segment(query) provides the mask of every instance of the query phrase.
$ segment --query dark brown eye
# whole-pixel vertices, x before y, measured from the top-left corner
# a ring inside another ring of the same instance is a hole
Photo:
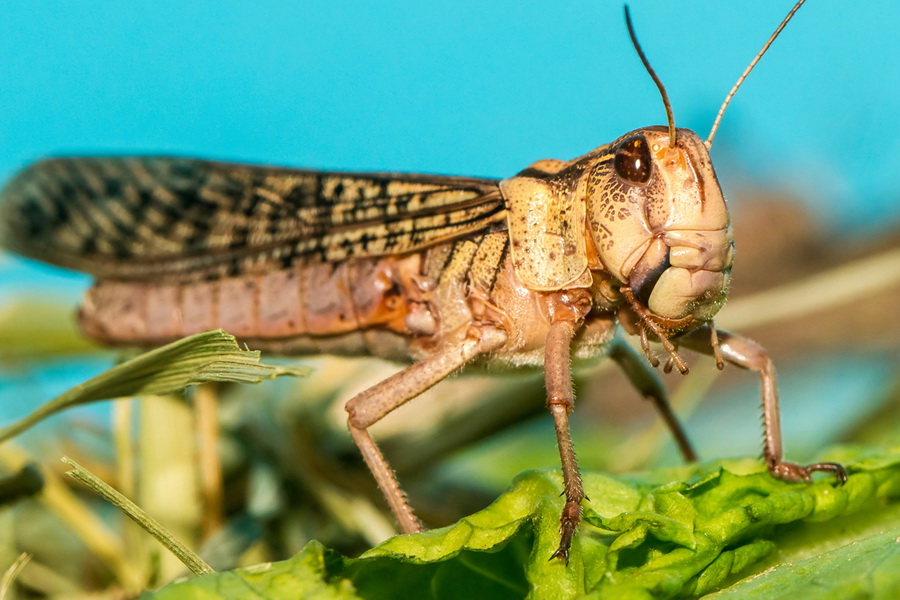
[[[641,136],[632,136],[623,141],[615,153],[614,164],[616,172],[622,179],[633,184],[644,184],[649,180],[651,171],[651,162],[650,151],[646,140]]]

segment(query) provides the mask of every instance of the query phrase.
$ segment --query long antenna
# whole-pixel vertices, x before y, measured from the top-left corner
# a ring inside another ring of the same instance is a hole
[[[676,143],[676,131],[674,117],[671,105],[666,91],[661,81],[649,63],[641,47],[638,42],[630,16],[629,8],[625,4],[624,9],[627,28],[632,42],[643,64],[658,88],[663,100],[667,116],[669,132],[670,147],[674,147]]]
[[[783,20],[742,74],[732,88],[719,110],[709,135],[705,142],[707,149],[711,148],[712,141],[716,133],[723,115],[731,100],[748,75],[766,52],[783,29],[806,0],[799,0]]]

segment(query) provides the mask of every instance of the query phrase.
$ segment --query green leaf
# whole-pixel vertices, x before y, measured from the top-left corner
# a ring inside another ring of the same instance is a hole
[[[212,330],[188,337],[138,356],[116,366],[52,399],[20,421],[0,430],[0,442],[12,438],[50,415],[70,407],[95,401],[127,396],[161,395],[180,392],[190,385],[216,381],[223,382],[254,383],[284,375],[301,376],[308,372],[306,368],[260,365],[260,352],[240,349],[233,336],[222,330]]]
[[[719,600],[739,600],[752,598],[779,599],[827,599],[842,600],[854,598],[882,598],[886,600],[900,597],[900,527],[896,527],[890,531],[848,544],[830,552],[797,562],[788,562],[738,583],[723,591],[707,597]]]
[[[846,485],[836,488],[828,477],[810,484],[793,484],[773,479],[757,460],[723,461],[618,478],[596,473],[584,473],[584,485],[591,502],[585,502],[584,524],[573,542],[569,565],[549,558],[557,546],[562,483],[558,471],[532,471],[519,476],[509,490],[487,508],[447,527],[420,534],[396,536],[355,559],[343,558],[312,542],[297,558],[264,566],[264,571],[242,570],[205,576],[146,595],[145,599],[190,598],[280,598],[317,597],[311,594],[346,594],[320,597],[465,600],[476,598],[592,599],[639,599],[699,596],[725,587],[752,568],[764,568],[768,571],[729,589],[727,598],[770,597],[756,589],[779,589],[778,577],[803,579],[792,590],[814,585],[821,598],[852,597],[857,590],[873,590],[887,599],[900,585],[896,545],[898,504],[890,503],[900,497],[900,452],[872,455],[859,450],[844,450],[842,456],[851,475]],[[804,568],[795,574],[774,559],[782,554]],[[270,582],[285,582],[278,591]]]
[[[209,600],[227,598],[251,600],[294,599],[323,600],[352,600],[360,598],[354,591],[352,584],[348,580],[339,578],[332,581],[326,581],[327,565],[330,552],[316,542],[311,542],[299,553],[287,561],[276,563],[266,563],[247,568],[197,578],[181,584],[168,586],[154,593],[143,594],[140,598],[146,600]]]

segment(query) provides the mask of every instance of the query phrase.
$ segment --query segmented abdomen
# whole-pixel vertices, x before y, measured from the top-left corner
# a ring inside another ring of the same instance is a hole
[[[162,343],[205,330],[221,327],[242,339],[258,340],[334,336],[371,328],[383,329],[402,334],[410,333],[405,321],[409,308],[409,300],[401,290],[406,262],[389,259],[364,259],[333,264],[319,263],[258,274],[187,283],[154,283],[102,280],[89,290],[79,315],[82,327],[88,335],[106,343],[148,346]]]
[[[84,332],[107,344],[153,346],[208,329],[223,328],[255,348],[287,353],[368,354],[390,359],[405,359],[418,357],[409,344],[437,336],[469,323],[473,317],[468,304],[473,293],[488,299],[509,245],[504,232],[460,240],[400,257],[359,259],[332,263],[309,263],[288,269],[196,282],[145,282],[100,280],[88,292],[79,316]]]

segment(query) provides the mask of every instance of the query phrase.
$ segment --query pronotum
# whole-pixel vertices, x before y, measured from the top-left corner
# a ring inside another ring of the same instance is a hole
[[[669,124],[637,129],[572,161],[540,160],[505,180],[421,175],[319,172],[172,158],[67,158],[42,161],[16,175],[0,193],[0,244],[15,252],[96,276],[78,317],[84,333],[106,343],[151,346],[211,328],[223,327],[251,346],[273,352],[371,355],[413,362],[406,368],[347,402],[348,428],[404,533],[422,529],[368,427],[465,365],[542,366],[559,446],[565,491],[557,556],[566,560],[585,500],[567,423],[574,403],[569,362],[607,355],[619,363],[637,388],[655,402],[687,460],[695,456],[650,367],[658,364],[648,347],[651,340],[660,342],[668,356],[666,369],[688,370],[677,349],[685,346],[760,374],[765,435],[763,458],[772,475],[790,481],[809,481],[812,471],[832,472],[843,483],[847,473],[835,462],[802,466],[783,461],[775,371],[764,349],[747,338],[715,329],[713,320],[727,296],[733,250],[730,217],[708,153],[720,117],[741,82],[803,2],[796,4],[729,93],[705,142],[691,130],[677,128],[664,89],[638,46],[626,11],[629,31],[641,58],[662,93]],[[617,325],[640,338],[646,361],[616,335]]]

